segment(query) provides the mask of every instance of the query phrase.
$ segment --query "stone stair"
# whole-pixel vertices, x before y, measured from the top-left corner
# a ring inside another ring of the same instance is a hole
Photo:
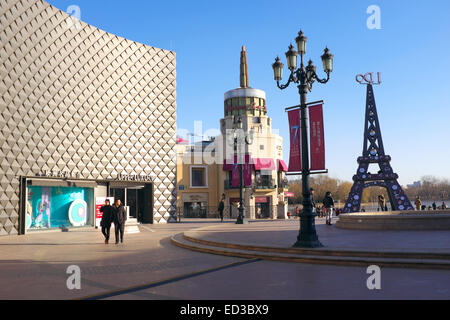
[[[195,232],[191,233],[187,232],[175,235],[171,238],[171,242],[176,246],[195,251],[206,253],[251,259],[257,259],[300,263],[334,265],[357,266],[362,266],[367,267],[371,265],[376,265],[380,267],[405,268],[428,269],[439,269],[450,270],[450,254],[446,253],[420,252],[400,251],[401,252],[374,250],[322,249],[305,249],[255,246],[232,243],[226,243],[207,240],[195,236]]]

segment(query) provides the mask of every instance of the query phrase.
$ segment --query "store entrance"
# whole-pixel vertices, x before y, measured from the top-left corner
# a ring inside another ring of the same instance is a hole
[[[120,199],[122,204],[126,207],[129,213],[130,219],[135,219],[141,223],[153,223],[153,199],[152,184],[147,184],[145,185],[134,186],[120,187],[110,187],[110,196],[115,198],[115,200]]]
[[[267,197],[257,197],[255,202],[256,210],[256,219],[266,219],[270,218],[270,208],[269,203],[270,205],[270,199]]]

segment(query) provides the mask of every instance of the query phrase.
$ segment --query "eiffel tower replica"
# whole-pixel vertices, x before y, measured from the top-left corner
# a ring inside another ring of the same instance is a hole
[[[366,112],[364,136],[364,147],[362,157],[358,158],[359,167],[357,173],[353,178],[354,184],[351,190],[344,209],[344,213],[351,213],[360,212],[363,189],[371,187],[382,187],[386,188],[393,211],[414,210],[408,198],[397,181],[398,175],[394,173],[390,163],[391,157],[385,154],[373,90],[372,84],[367,84]],[[379,164],[380,170],[376,173],[368,172],[369,164]]]

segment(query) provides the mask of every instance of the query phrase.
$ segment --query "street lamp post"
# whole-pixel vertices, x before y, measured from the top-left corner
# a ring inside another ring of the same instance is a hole
[[[234,129],[239,131],[239,133],[234,132],[234,145],[237,155],[237,159],[239,167],[239,181],[240,199],[239,210],[238,208],[239,213],[237,219],[236,224],[248,224],[248,222],[245,218],[244,214],[245,210],[243,195],[244,184],[243,171],[243,161],[245,161],[245,155],[243,160],[241,158],[242,152],[240,152],[239,146],[240,148],[239,141],[243,138],[238,135],[242,133],[243,126],[241,117],[237,117],[234,122],[235,124]],[[245,140],[246,145],[250,145],[252,142],[245,134]]]
[[[302,176],[303,211],[300,215],[300,229],[298,237],[294,247],[307,248],[323,247],[318,238],[315,227],[315,215],[313,211],[311,198],[309,178],[310,173],[309,164],[308,127],[307,104],[307,93],[312,90],[313,83],[317,80],[320,83],[324,84],[328,82],[333,68],[333,56],[326,47],[324,54],[321,56],[324,70],[327,75],[327,79],[320,79],[316,73],[316,68],[310,59],[306,68],[302,59],[306,51],[306,45],[307,39],[301,30],[296,40],[298,53],[291,44],[286,54],[287,61],[290,72],[289,80],[285,85],[281,85],[282,75],[284,65],[277,56],[274,64],[272,65],[274,73],[274,78],[277,82],[278,88],[282,90],[288,88],[291,83],[299,84],[298,86],[300,97],[301,123],[302,145],[302,161],[303,165]],[[297,70],[297,57],[299,53],[301,59],[300,66]]]

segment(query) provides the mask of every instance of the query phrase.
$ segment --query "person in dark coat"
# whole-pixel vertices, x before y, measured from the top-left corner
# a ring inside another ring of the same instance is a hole
[[[334,206],[334,201],[331,195],[331,192],[327,192],[325,197],[323,201],[324,206],[326,210],[326,223],[327,225],[331,225],[332,224],[331,222],[332,214]]]
[[[102,234],[104,235],[105,239],[105,244],[109,244],[110,233],[110,229],[112,221],[112,205],[111,207],[110,202],[107,198],[105,201],[105,205],[100,208],[100,212],[102,212],[102,218],[100,224],[102,228]]]
[[[125,208],[121,203],[120,199],[116,199],[114,206],[112,208],[113,215],[113,220],[115,227],[115,236],[116,244],[120,243],[119,242],[119,231],[120,233],[120,240],[123,244],[123,240],[125,225],[127,218],[127,214]]]
[[[222,199],[219,204],[218,208],[220,219],[221,217],[221,222],[223,222],[223,212],[225,207],[224,203],[224,199]]]

